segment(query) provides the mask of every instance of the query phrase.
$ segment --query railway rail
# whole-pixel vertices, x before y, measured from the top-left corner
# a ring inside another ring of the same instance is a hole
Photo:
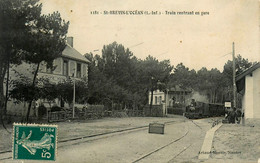
[[[181,154],[187,150],[194,144],[196,143],[194,142],[192,143],[191,143],[181,151],[174,156],[169,162],[174,162],[175,157],[176,158]],[[192,120],[191,121],[192,123],[200,129],[200,136],[201,136],[203,132],[201,131],[203,131],[201,126],[200,126]]]
[[[136,160],[131,163],[136,163],[141,161],[155,153],[158,152],[163,149],[173,144],[178,142],[179,141],[180,141],[188,135],[190,131],[188,129],[182,136],[176,139],[175,139],[167,144],[164,145],[148,153]],[[192,143],[190,144],[181,151],[176,154],[170,161],[174,160],[177,157],[182,153],[192,146],[195,143]],[[202,133],[202,128],[192,120],[190,120],[194,125],[200,129],[200,136]]]
[[[190,131],[186,131],[186,133],[180,137],[163,146],[158,148],[155,150],[154,150],[151,152],[147,154],[146,154],[140,158],[136,160],[133,162],[131,163],[135,163],[140,161],[151,155],[156,152],[157,152],[170,145],[180,140],[186,136],[189,132]]]
[[[119,130],[102,133],[98,134],[88,135],[86,136],[84,135],[72,138],[60,140],[58,141],[59,147],[60,148],[61,148],[68,145],[73,145],[83,143],[90,141],[93,141],[98,139],[102,139],[113,136],[121,134],[125,134],[133,132],[147,129],[149,126],[147,125],[143,125],[145,126],[141,126],[130,128]],[[134,163],[139,162],[161,150],[171,145],[180,141],[186,137],[189,133],[191,131],[187,130],[183,135],[176,139],[175,139],[168,143],[146,154],[134,161],[132,162]],[[192,123],[199,129],[200,129],[200,135],[202,135],[202,127],[192,120],[188,120],[176,121],[171,121],[165,122],[165,125],[177,124],[178,123],[186,122],[188,121]],[[6,160],[11,159],[13,158],[9,155],[12,155],[12,150],[8,150],[4,151],[0,151],[0,161],[1,163],[1,160]],[[195,142],[194,142],[192,143],[191,143],[182,150],[173,156],[170,161],[172,161],[181,154],[191,147]],[[214,127],[218,122],[219,124],[219,119],[215,120],[211,119],[213,120],[212,127]],[[5,155],[6,156],[1,158],[1,156]],[[65,144],[68,143],[70,144]]]

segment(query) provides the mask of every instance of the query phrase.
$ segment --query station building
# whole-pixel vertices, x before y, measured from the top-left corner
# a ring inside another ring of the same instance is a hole
[[[82,80],[87,86],[88,80],[88,64],[91,62],[86,58],[79,52],[73,47],[73,37],[68,37],[67,40],[66,46],[62,53],[61,57],[56,58],[53,62],[54,69],[48,69],[46,63],[42,62],[40,65],[38,74],[36,78],[48,78],[50,82],[58,84],[56,83],[62,82],[71,77],[72,77],[76,80]],[[10,81],[18,79],[21,75],[26,77],[32,81],[33,79],[33,74],[32,72],[36,69],[36,65],[34,64],[23,63],[20,65],[15,65],[11,66],[10,71]],[[24,102],[17,103],[15,99],[9,99],[7,107],[7,115],[13,115],[22,116],[26,115],[28,104]],[[33,105],[30,114],[32,116],[37,116],[37,111]],[[62,101],[58,99],[56,99],[54,104],[61,105]],[[40,99],[36,102],[43,102],[45,101]],[[9,86],[9,90],[13,89]]]
[[[236,76],[236,80],[237,92],[242,95],[242,109],[244,113],[245,118],[260,118],[260,63],[258,62],[246,70]]]

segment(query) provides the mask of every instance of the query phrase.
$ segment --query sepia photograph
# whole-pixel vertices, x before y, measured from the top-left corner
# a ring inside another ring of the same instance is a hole
[[[55,162],[62,163],[217,163],[260,163],[260,27],[260,0],[146,0],[0,0],[0,163],[13,163]]]

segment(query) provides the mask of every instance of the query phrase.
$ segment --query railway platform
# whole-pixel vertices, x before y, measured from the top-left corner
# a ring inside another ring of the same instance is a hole
[[[216,132],[214,136],[211,152],[210,156],[207,162],[217,162],[222,163],[226,162],[237,163],[255,163],[260,162],[260,143],[259,139],[260,135],[260,120],[258,119],[247,119],[245,125],[239,124],[223,124]]]

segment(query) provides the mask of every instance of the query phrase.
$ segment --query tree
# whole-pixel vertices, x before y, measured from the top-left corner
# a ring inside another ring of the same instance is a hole
[[[136,72],[137,60],[129,49],[120,44],[114,42],[108,45],[104,45],[102,52],[102,56],[101,57],[97,55],[93,57],[93,54],[86,54],[86,56],[91,62],[89,69],[89,84],[90,88],[89,95],[89,103],[98,102],[102,102],[104,98],[108,98],[115,102],[125,105],[131,101],[131,95],[135,92],[136,88]]]
[[[98,56],[93,56],[93,54],[86,54],[85,56],[89,59],[91,63],[89,65],[89,78],[88,85],[89,83],[88,99],[88,103],[92,104],[95,103],[103,103],[104,99],[108,99],[113,103],[121,103],[119,104],[126,102],[128,98],[128,93],[126,89],[122,86],[119,85],[114,76],[108,77],[106,76],[105,72],[101,71],[103,67],[105,65],[99,65],[103,63],[104,63],[102,58]]]
[[[184,63],[180,63],[174,68],[174,72],[175,73],[171,74],[170,81],[170,87],[175,86],[179,86],[183,89],[189,88],[187,89],[194,88],[194,85],[196,85],[196,71],[194,70],[189,70],[189,68],[184,65],[182,64]]]
[[[14,80],[12,85],[13,87],[10,91],[10,97],[17,100],[16,102],[18,103],[21,102],[25,102],[29,103],[32,99],[35,101],[39,99],[46,99],[49,103],[53,101],[58,97],[57,92],[58,92],[57,87],[55,83],[51,83],[48,78],[41,78],[37,80],[37,82],[36,86],[33,87],[32,85],[32,81],[29,77],[25,76],[27,75],[19,74],[20,79],[19,77],[18,79]]]
[[[172,70],[172,67],[169,60],[165,60],[160,62],[155,58],[149,56],[144,60],[137,59],[129,49],[120,44],[114,42],[108,45],[104,45],[101,57],[97,55],[93,56],[94,55],[90,53],[85,55],[91,62],[89,66],[89,86],[88,103],[102,103],[105,99],[109,99],[110,102],[119,104],[122,106],[126,106],[134,109],[142,106],[147,104],[147,94],[150,89],[165,89],[161,86],[166,86],[166,84],[169,80],[169,76]]]
[[[112,82],[112,81],[108,79],[100,69],[104,68],[103,67],[102,64],[103,60],[98,55],[94,56],[90,53],[91,54],[85,54],[85,56],[90,62],[88,69],[88,89],[89,87],[87,98],[88,103],[92,104],[101,103],[103,98],[104,99],[107,95],[109,93],[105,90],[109,90],[105,87],[111,88]]]
[[[17,100],[17,103],[24,101],[26,102],[30,102],[32,100],[37,100],[39,97],[39,89],[38,87],[34,87],[32,86],[32,82],[28,77],[24,76],[20,76],[20,78],[14,81],[13,84],[13,88],[14,89],[10,90],[10,97]]]
[[[59,13],[56,12],[48,15],[42,15],[28,25],[30,27],[26,34],[25,44],[23,48],[26,51],[24,60],[31,64],[35,64],[36,66],[32,83],[32,87],[35,87],[36,78],[38,73],[39,67],[41,62],[45,61],[47,63],[47,67],[52,67],[53,60],[58,57],[62,56],[62,52],[66,46],[66,36],[68,28],[69,23],[62,20]],[[28,121],[31,106],[33,99],[29,102],[26,120]]]
[[[152,80],[155,81],[155,86],[154,83],[150,83],[150,85],[147,85],[149,89],[152,85],[154,85],[154,89],[158,89],[159,88],[157,84],[159,82],[166,84],[167,84],[169,80],[170,74],[173,68],[170,64],[170,61],[168,60],[164,60],[159,62],[157,59],[149,55],[145,60],[141,62],[140,73],[143,77],[141,79],[142,82],[148,82]]]
[[[72,104],[73,100],[73,94],[74,80],[76,79],[69,78],[64,81],[59,83],[56,86],[57,92],[57,98],[59,98],[68,103],[68,104]],[[75,82],[75,93],[76,91],[75,101],[79,103],[85,103],[88,90],[87,84],[85,81],[77,80]]]
[[[2,16],[6,22],[2,24],[8,24],[0,27],[4,30],[0,30],[7,33],[4,38],[9,41],[1,41],[1,46],[5,53],[14,52],[15,55],[10,55],[2,56],[5,61],[2,65],[0,63],[0,67],[3,70],[1,74],[3,77],[7,68],[6,63],[8,63],[8,58],[11,59],[9,61],[16,61],[20,63],[24,61],[30,64],[35,64],[34,75],[32,83],[32,87],[35,87],[37,74],[38,72],[40,63],[44,61],[46,62],[48,67],[52,67],[52,63],[54,59],[60,56],[66,45],[65,42],[69,23],[62,20],[58,11],[48,15],[41,15],[41,9],[42,5],[38,3],[38,0],[27,0],[23,1],[19,0],[11,0],[10,3],[5,0],[2,2],[1,0],[1,6],[4,10]],[[33,98],[29,103],[26,120],[28,121],[31,106]],[[6,7],[7,3],[10,7]],[[11,21],[11,24],[7,23]],[[7,9],[4,9],[5,6]]]
[[[235,58],[236,68],[235,66],[236,75],[237,75],[253,65],[253,63],[248,61],[249,60],[241,57],[243,56],[239,55]],[[228,60],[225,64],[224,66],[223,73],[229,80],[228,79],[229,84],[232,84],[232,78],[233,70],[232,65],[233,61]]]
[[[142,77],[140,77],[141,81],[144,83],[143,86],[147,91],[150,90],[151,92],[150,111],[151,111],[153,100],[153,91],[157,89],[164,90],[169,80],[170,74],[173,68],[170,64],[170,61],[168,60],[160,61],[160,62],[155,58],[149,55],[141,64],[141,68],[140,70]]]
[[[55,101],[59,96],[59,94],[60,90],[58,89],[57,84],[52,82],[47,78],[40,78],[38,81],[39,84],[36,85],[39,91],[37,94],[38,94],[38,99],[35,100],[42,99],[44,99],[48,101],[50,107],[51,107],[51,103]]]
[[[119,86],[121,86],[125,88],[130,88],[132,84],[132,80],[131,80],[135,74],[135,66],[133,62],[135,59],[135,57],[133,57],[133,53],[127,48],[125,48],[122,44],[118,44],[115,42],[112,43],[103,47],[102,52],[102,56],[103,62],[101,62],[99,66],[103,67],[99,69],[103,72],[105,76],[109,78],[113,78]]]
[[[224,67],[222,74],[223,72],[223,84],[225,88],[225,94],[224,92],[225,100],[227,101],[231,101],[233,97],[232,98],[233,82],[232,73],[233,75],[232,61],[228,60],[225,64]],[[235,66],[236,75],[238,75],[239,74],[253,65],[253,63],[248,61],[249,60],[244,58],[240,55],[239,55],[235,58],[236,68]]]
[[[5,115],[5,109],[3,109],[4,101],[6,106],[7,102],[7,98],[5,102],[5,99],[3,89],[5,76],[7,71],[6,96],[8,92],[8,82],[9,78],[8,74],[9,70],[9,64],[21,64],[23,57],[24,52],[23,48],[26,30],[28,28],[28,24],[40,15],[41,9],[41,4],[38,3],[38,0],[0,0],[0,21],[1,19],[0,28],[0,36],[1,34],[0,43],[0,104],[1,120],[4,113]]]

